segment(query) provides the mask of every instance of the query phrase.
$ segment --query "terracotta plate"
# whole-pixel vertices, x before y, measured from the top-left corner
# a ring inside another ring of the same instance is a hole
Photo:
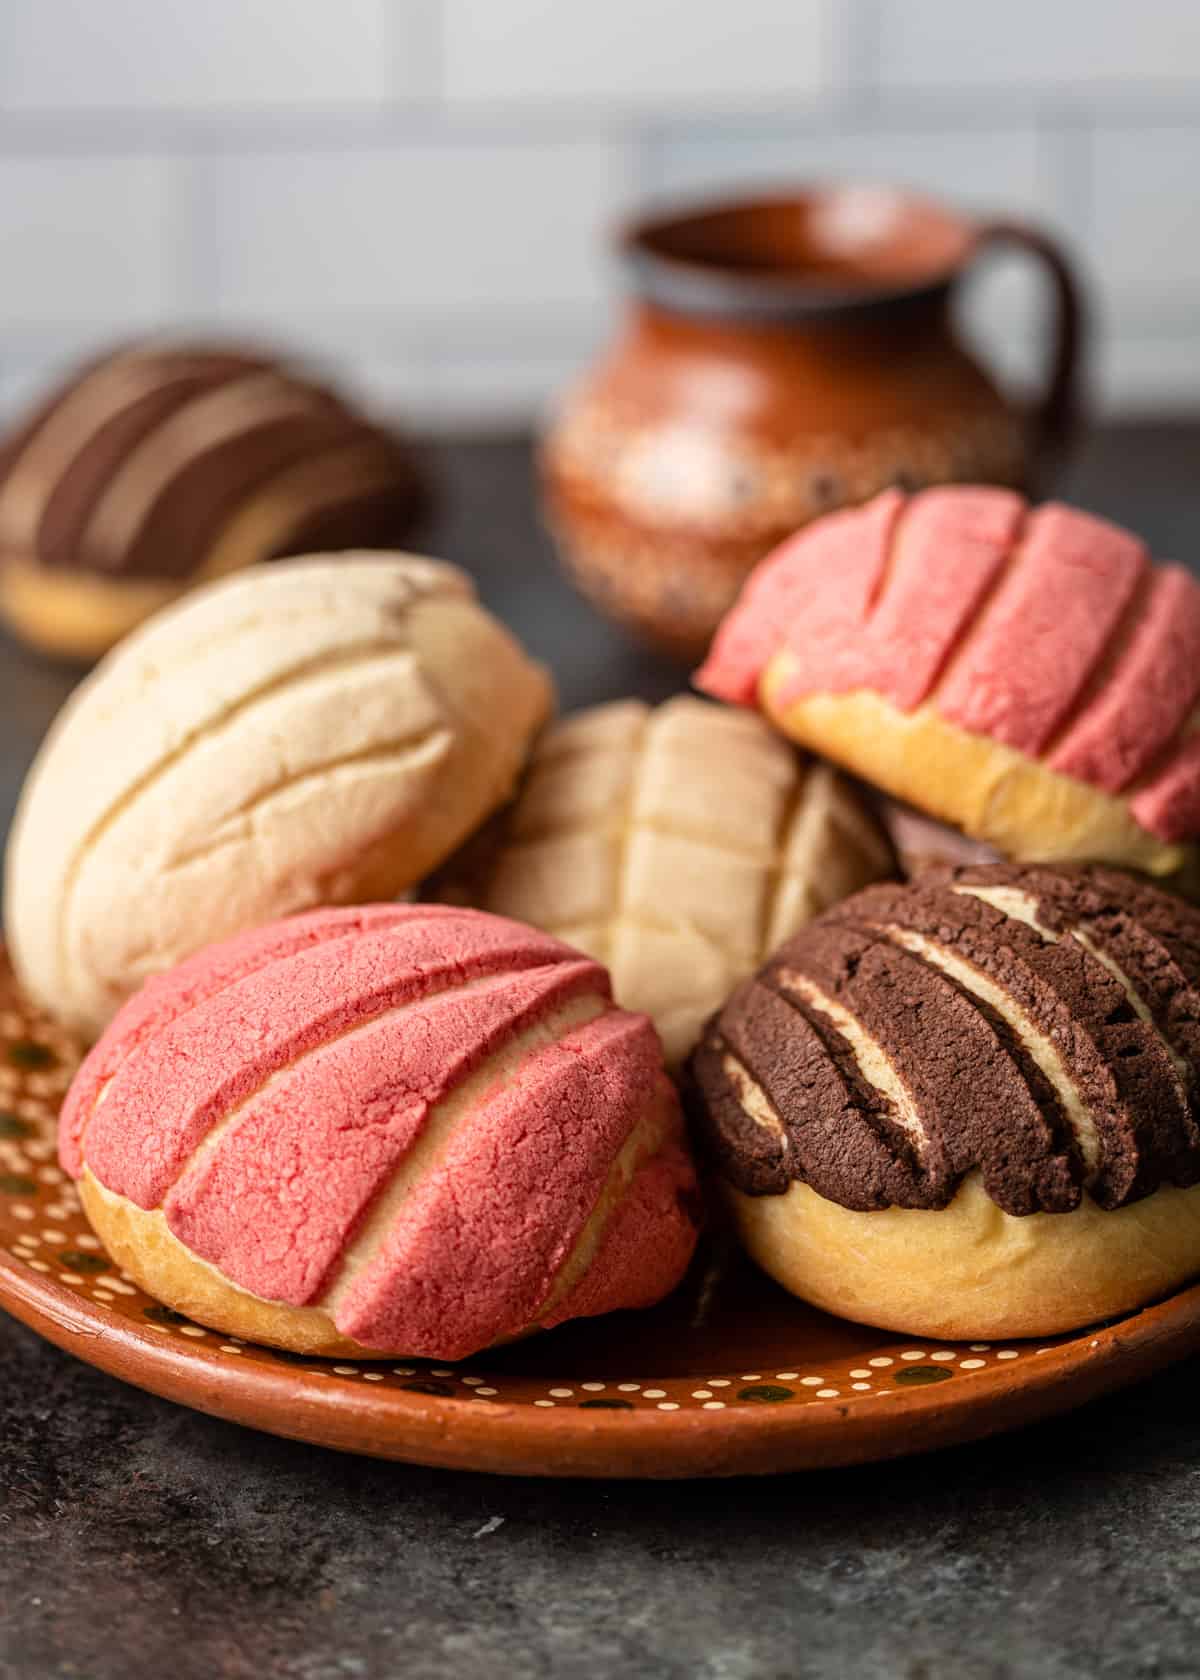
[[[387,1458],[511,1473],[602,1476],[681,1476],[777,1471],[869,1461],[977,1437],[1067,1408],[1200,1349],[1200,1284],[1125,1320],[1047,1344],[969,1345],[908,1342],[804,1308],[732,1254],[709,1251],[671,1302],[652,1312],[585,1321],[451,1368],[422,1361],[338,1364],[283,1355],[221,1336],[155,1304],[110,1262],[83,1217],[73,1188],[56,1164],[54,1117],[77,1060],[74,1047],[22,1002],[0,950],[0,1304],[51,1341],[117,1377],[205,1412],[312,1443]]]

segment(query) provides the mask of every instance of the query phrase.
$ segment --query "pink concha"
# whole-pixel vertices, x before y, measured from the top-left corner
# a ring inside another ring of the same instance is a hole
[[[443,906],[373,906],[310,913],[212,947],[151,983],[124,1008],[82,1066],[64,1106],[60,1149],[65,1167],[145,1210],[160,1209],[173,1236],[230,1282],[267,1301],[326,1308],[341,1334],[368,1347],[455,1359],[534,1325],[657,1300],[678,1282],[695,1246],[695,1179],[656,1035],[647,1019],[615,1008],[605,970],[558,941],[500,917]]]
[[[1129,794],[1131,811],[1145,829],[1168,842],[1200,835],[1200,749],[1188,723],[1200,697],[1200,584],[1179,567],[1153,567],[1142,542],[1113,524],[1055,503],[1032,510],[1011,490],[949,486],[904,497],[894,490],[805,529],[761,563],[719,631],[696,684],[718,698],[754,705],[760,679],[776,653],[788,653],[788,684],[777,698],[785,705],[813,694],[873,690],[907,713],[926,702],[949,722],[1045,761],[1049,767],[1112,794]]]
[[[813,652],[827,635],[837,643],[834,658],[855,660],[852,636],[866,623],[886,564],[896,523],[904,504],[902,493],[888,490],[860,509],[841,510],[800,531],[763,560],[752,573],[737,604],[720,625],[708,657],[694,679],[698,687],[714,697],[745,706],[753,705],[762,671],[798,623],[812,627],[806,639]],[[858,686],[856,673],[839,686]]]
[[[1034,755],[1042,753],[1071,710],[1102,657],[1147,568],[1149,558],[1141,542],[1111,524],[1052,503],[1029,514],[1017,548],[981,618],[938,695],[938,710],[949,720]]]
[[[1123,647],[1113,660],[1111,680],[1100,685],[1092,703],[1084,708],[1050,755],[1051,766],[1111,790],[1123,788],[1166,753],[1167,759],[1158,776],[1152,772],[1133,800],[1134,812],[1143,825],[1167,838],[1178,837],[1165,831],[1167,803],[1161,791],[1161,783],[1180,784],[1185,774],[1194,779],[1197,741],[1182,742],[1172,754],[1172,738],[1195,703],[1200,680],[1200,588],[1181,567],[1154,568],[1139,614],[1132,621]]]

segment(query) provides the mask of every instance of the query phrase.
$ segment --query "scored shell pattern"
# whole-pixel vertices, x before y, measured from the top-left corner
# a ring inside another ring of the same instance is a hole
[[[122,348],[82,369],[22,422],[0,449],[0,547],[33,556],[44,567],[90,571],[112,579],[211,576],[284,553],[394,542],[405,533],[419,502],[418,484],[408,453],[393,435],[372,423],[334,393],[271,358],[234,350],[150,343]]]
[[[849,1403],[890,1395],[897,1398],[933,1384],[988,1377],[1051,1347],[907,1343],[881,1338],[878,1352],[830,1358],[814,1368],[803,1362],[685,1375],[611,1374],[563,1378],[490,1367],[486,1359],[451,1366],[424,1361],[336,1362],[291,1355],[222,1336],[153,1301],[112,1263],[85,1221],[74,1187],[56,1163],[56,1112],[80,1056],[76,1046],[21,998],[0,947],[0,1295],[6,1271],[35,1276],[44,1287],[47,1305],[74,1297],[71,1305],[101,1325],[117,1321],[145,1341],[160,1341],[194,1361],[262,1367],[265,1375],[285,1364],[296,1378],[315,1389],[339,1383],[436,1397],[468,1404],[672,1413],[779,1404]]]
[[[799,1179],[829,1200],[858,1209],[947,1206],[967,1174],[978,1168],[987,1194],[1008,1214],[1066,1213],[1079,1205],[1084,1189],[1101,1208],[1118,1209],[1168,1184],[1186,1188],[1200,1180],[1200,912],[1112,870],[1064,871],[987,865],[929,871],[909,886],[876,885],[835,907],[778,950],[755,978],[738,989],[710,1028],[694,1062],[710,1147],[732,1180],[751,1194],[777,1194]]]
[[[681,695],[653,709],[637,701],[615,702],[581,711],[548,728],[536,746],[519,795],[500,820],[446,870],[434,895],[529,923],[588,953],[609,968],[618,1003],[653,1017],[671,1066],[681,1062],[731,988],[798,927],[835,901],[892,871],[891,850],[847,780],[827,766],[802,758],[754,715]]]

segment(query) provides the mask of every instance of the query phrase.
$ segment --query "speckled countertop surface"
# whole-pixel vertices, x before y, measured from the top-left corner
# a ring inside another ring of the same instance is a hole
[[[535,1680],[638,1680],[644,1676],[689,1680],[1065,1677],[1194,1677],[1200,1662],[1200,1360],[1068,1418],[996,1441],[886,1467],[759,1481],[659,1485],[516,1482],[347,1459],[208,1420],[116,1384],[0,1316],[0,1680],[238,1680],[249,1676],[286,1680]],[[532,515],[526,448],[517,442],[446,445],[434,450],[444,509],[425,545],[475,571],[485,596],[558,672],[564,707],[631,692],[663,697],[679,679],[590,615],[558,580]],[[1200,564],[1200,425],[1128,428],[1097,434],[1061,485],[1062,493],[1144,531],[1160,555]],[[0,832],[37,741],[75,677],[0,641]]]

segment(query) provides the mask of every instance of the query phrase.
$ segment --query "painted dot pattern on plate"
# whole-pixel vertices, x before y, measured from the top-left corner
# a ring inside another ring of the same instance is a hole
[[[482,1355],[458,1368],[414,1359],[410,1363],[329,1361],[258,1346],[207,1328],[150,1298],[112,1262],[87,1223],[75,1188],[58,1167],[55,1134],[57,1111],[79,1059],[79,1050],[51,1023],[31,1011],[19,997],[0,945],[0,1269],[31,1274],[48,1298],[73,1295],[95,1319],[115,1319],[148,1344],[167,1345],[191,1359],[260,1369],[264,1382],[283,1369],[319,1390],[333,1384],[356,1385],[369,1394],[425,1395],[480,1406],[524,1406],[546,1411],[575,1408],[594,1414],[662,1414],[665,1423],[680,1412],[724,1413],[753,1408],[868,1405],[926,1385],[973,1380],[1049,1349],[982,1345],[918,1348],[891,1341],[881,1331],[879,1352],[825,1358],[815,1367],[798,1358],[714,1373],[708,1364],[681,1376],[605,1368],[557,1380],[516,1373]]]

